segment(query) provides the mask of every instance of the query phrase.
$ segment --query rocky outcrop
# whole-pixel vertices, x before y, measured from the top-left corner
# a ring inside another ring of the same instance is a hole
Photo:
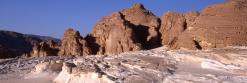
[[[134,27],[135,29],[135,26],[126,21],[123,16],[120,12],[116,12],[111,16],[104,17],[99,23],[97,23],[92,33],[90,34],[91,38],[95,38],[95,43],[99,46],[98,49],[97,54],[114,54],[129,51],[141,50],[141,46],[137,41],[137,39],[135,34],[133,30]]]
[[[166,45],[170,45],[174,43],[177,39],[177,38],[181,33],[185,31],[186,27],[185,29],[186,25],[186,19],[185,19],[183,14],[169,12],[167,13],[162,17],[161,16],[162,20],[161,26],[160,31],[162,34],[163,32],[162,37],[162,44]]]
[[[169,47],[178,49],[179,48],[195,49],[199,49],[218,48],[228,46],[243,46],[247,45],[246,40],[247,42],[247,30],[246,25],[247,17],[246,12],[247,14],[247,4],[246,0],[232,0],[223,4],[213,5],[206,8],[200,15],[196,13],[183,14],[169,13],[163,16],[160,31],[162,34],[162,44],[165,45],[169,46]]]
[[[197,41],[202,48],[219,48],[227,46],[243,46],[247,45],[246,41],[247,41],[247,15],[246,16],[247,10],[247,1],[245,0],[234,0],[223,4],[215,5],[209,7],[205,9],[197,19],[195,22],[197,23],[192,27],[196,27],[195,28],[193,32],[194,36],[195,41]]]
[[[201,13],[196,12],[192,12],[184,14],[169,12],[163,15],[160,19],[152,13],[146,9],[144,7],[142,4],[136,4],[132,7],[115,13],[110,16],[105,17],[97,23],[92,32],[87,36],[85,38],[81,37],[79,32],[72,29],[68,29],[65,33],[62,42],[61,47],[59,47],[59,55],[63,56],[67,55],[78,56],[93,54],[101,54],[105,55],[112,54],[117,54],[129,51],[146,50],[158,47],[162,45],[165,45],[173,49],[178,49],[182,48],[191,49],[199,49],[218,48],[228,46],[246,46],[247,36],[247,22],[246,24],[247,18],[247,0],[230,0],[222,4],[214,5],[208,7]],[[0,32],[0,58],[6,58],[18,56],[22,55],[24,53],[29,53],[35,43],[39,43],[32,49],[34,50],[32,54],[34,56],[47,56],[54,55],[57,53],[49,50],[57,50],[49,44],[45,43],[45,42],[40,43],[41,42],[43,38],[38,38],[34,36],[26,36],[22,34],[11,32]]]
[[[173,12],[169,12],[167,13],[161,17],[162,22],[161,23],[161,27],[159,31],[162,33],[161,40],[162,38],[162,43],[163,45],[167,45],[168,47],[176,49],[182,47],[188,47],[192,49],[196,48],[192,39],[188,36],[183,36],[186,30],[190,30],[192,25],[193,25],[196,18],[198,17],[199,13],[195,12],[191,12],[186,14],[182,14]]]
[[[160,46],[160,34],[158,30],[159,30],[160,24],[160,19],[157,17],[150,11],[146,9],[145,8],[142,4],[135,4],[134,6],[128,9],[125,9],[121,11],[126,21],[128,21],[136,26],[137,27],[133,28],[135,33],[138,37],[137,36],[138,41],[142,44],[145,49],[148,49],[158,47]]]
[[[79,32],[74,30],[70,28],[71,29],[66,30],[64,34],[64,37],[63,37],[59,53],[57,53],[61,56],[78,56],[89,55],[91,52],[88,46],[87,47],[87,42],[82,38],[84,37],[81,37]]]
[[[158,18],[153,14],[149,11],[144,8],[143,5],[139,4],[135,4],[134,6],[128,9],[125,9],[119,12],[115,13],[111,16],[104,17],[101,21],[97,23],[93,31],[87,38],[88,41],[92,43],[91,46],[94,50],[97,49],[95,52],[97,53],[95,54],[117,54],[123,52],[130,51],[134,51],[144,49],[149,49],[160,46],[160,35],[158,30],[159,30],[160,25],[159,18]]]
[[[55,42],[51,40],[47,42],[42,42],[38,44],[35,44],[31,53],[31,56],[33,57],[37,57],[52,56],[57,56],[58,55],[59,47],[58,43]]]

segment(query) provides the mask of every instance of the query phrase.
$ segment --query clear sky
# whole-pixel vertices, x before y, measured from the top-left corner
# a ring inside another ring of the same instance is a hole
[[[58,38],[62,37],[64,32],[68,27],[72,27],[75,29],[80,31],[81,35],[85,36],[87,34],[92,31],[92,29],[96,23],[98,21],[104,16],[112,15],[110,14],[113,12],[119,11],[123,9],[131,7],[134,3],[142,3],[146,9],[151,10],[155,15],[160,16],[164,14],[165,12],[170,11],[185,13],[191,11],[200,11],[209,5],[224,2],[224,0],[0,0],[0,30],[8,30],[15,31],[28,34],[34,34],[39,35],[50,36]]]

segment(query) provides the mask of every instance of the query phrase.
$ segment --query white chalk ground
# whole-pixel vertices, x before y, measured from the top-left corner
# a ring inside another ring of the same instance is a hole
[[[4,80],[0,80],[0,83],[52,83],[53,81],[53,79],[49,78],[43,78],[41,77],[39,78],[25,79],[12,79]]]
[[[174,70],[174,74],[166,75],[162,81],[156,83],[247,83],[247,47],[231,47],[220,49],[215,49],[204,51],[177,50],[168,50],[163,47],[152,50],[134,52],[130,52],[119,54],[113,58],[120,57],[125,58],[125,56],[133,55],[155,57],[149,60],[155,61],[156,57],[163,58],[166,60],[172,60],[169,62],[175,62],[177,70]],[[57,74],[46,73],[42,73],[36,74],[30,73],[34,66],[39,63],[40,59],[39,58],[39,62],[36,58],[23,61],[23,66],[19,68],[15,68],[16,63],[19,63],[14,61],[6,63],[0,62],[0,83],[52,83],[57,76]],[[127,67],[138,67],[138,65],[133,65]],[[105,59],[107,60],[114,57],[112,56]],[[33,62],[34,63],[25,64],[29,62]]]
[[[54,78],[58,75],[55,73],[46,73],[48,72],[36,73],[34,72],[35,68],[35,66],[43,61],[47,60],[48,59],[52,60],[53,59],[58,59],[54,57],[50,57],[48,58],[38,58],[22,59],[18,59],[14,58],[12,59],[0,60],[0,83],[52,83]]]
[[[1,75],[2,79],[1,77],[0,83],[52,83],[54,78],[55,77],[57,76],[53,74],[54,75],[47,73],[42,73],[30,75],[31,74],[16,75],[14,75],[19,73],[14,73],[16,74],[11,74],[4,76],[6,75]]]

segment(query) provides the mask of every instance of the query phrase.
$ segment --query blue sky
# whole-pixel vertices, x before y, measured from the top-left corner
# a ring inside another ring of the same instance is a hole
[[[103,16],[107,16],[114,12],[122,10],[122,9],[131,7],[134,3],[142,3],[146,9],[151,10],[155,15],[160,16],[164,14],[165,12],[170,11],[185,13],[191,11],[200,11],[209,5],[224,2],[224,0],[0,0],[0,30],[8,30],[15,31],[28,34],[34,34],[39,35],[50,36],[58,38],[62,37],[64,32],[67,28],[72,27],[80,32],[84,36],[90,32],[91,32],[94,26]]]

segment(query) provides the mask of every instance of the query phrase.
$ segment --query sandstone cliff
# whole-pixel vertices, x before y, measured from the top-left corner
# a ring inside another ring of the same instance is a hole
[[[138,41],[142,44],[145,49],[149,49],[157,47],[161,46],[160,45],[160,34],[158,30],[159,30],[160,26],[160,19],[154,15],[151,11],[147,10],[142,4],[135,4],[134,6],[128,9],[125,9],[121,11],[121,12],[126,20],[127,21],[128,21],[136,26],[136,27],[132,29],[136,32],[135,33],[138,37],[137,36]]]
[[[144,49],[149,49],[154,48],[160,46],[160,32],[159,34],[160,21],[158,17],[157,17],[152,13],[144,8],[142,4],[135,4],[134,6],[128,9],[125,9],[119,12],[117,12],[109,16],[104,17],[101,21],[97,23],[93,30],[93,31],[87,38],[88,41],[91,42],[91,47],[95,49],[94,50],[95,54],[117,54],[123,52],[139,50]]]
[[[197,17],[198,17],[199,13],[197,12],[191,12],[186,14],[182,14],[173,12],[169,12],[167,13],[161,17],[162,23],[161,21],[161,26],[160,30],[159,30],[162,35],[161,37],[162,41],[161,41],[163,45],[166,45],[171,48],[176,49],[180,48],[181,47],[186,47],[192,49],[197,49],[194,42],[193,43],[193,39],[188,36],[184,36],[182,35],[185,31],[190,30],[192,25],[195,24],[194,22]]]
[[[207,7],[200,15],[195,13],[185,14],[169,14],[171,13],[166,14],[162,17],[162,21],[160,31],[162,34],[162,44],[177,49],[181,48],[194,49],[202,49],[215,48],[219,48],[227,46],[243,46],[247,45],[246,40],[247,42],[247,27],[246,29],[247,23],[246,24],[247,18],[247,14],[246,16],[247,10],[247,1],[245,0],[233,0],[222,4],[214,5]]]
[[[84,37],[81,37],[79,32],[74,30],[70,28],[69,29],[65,31],[64,36],[62,40],[61,46],[59,50],[60,50],[58,54],[58,55],[63,56],[76,56],[89,55],[91,51],[90,50],[87,45],[87,42],[82,38]]]
[[[205,9],[197,19],[195,22],[197,23],[193,26],[195,31],[192,32],[197,35],[194,36],[194,37],[196,41],[198,41],[201,47],[204,48],[218,48],[228,46],[243,46],[247,45],[246,40],[247,42],[247,14],[247,1],[245,0],[235,0],[227,3],[216,5],[210,6]]]
[[[134,27],[135,29],[135,26],[131,24],[124,19],[122,14],[120,12],[116,12],[111,16],[105,17],[98,23],[96,25],[91,35],[90,33],[90,36],[94,38],[95,38],[95,43],[99,45],[98,49],[97,54],[112,54],[124,52],[129,51],[139,50],[142,48],[140,44],[137,41],[136,36],[133,30]]]

